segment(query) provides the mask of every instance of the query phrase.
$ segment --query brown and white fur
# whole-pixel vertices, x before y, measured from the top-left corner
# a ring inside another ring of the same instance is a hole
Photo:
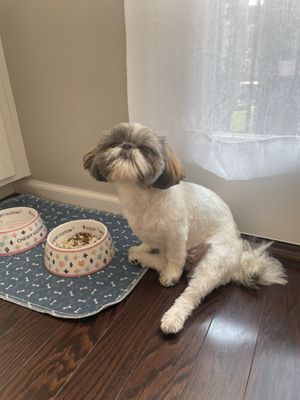
[[[103,133],[97,146],[84,156],[84,165],[97,180],[116,182],[119,197],[130,226],[142,243],[129,249],[129,260],[144,267],[149,267],[158,271],[160,283],[165,286],[171,286],[177,283],[180,278],[189,258],[190,251],[196,248],[201,249],[202,256],[193,262],[188,285],[184,291],[176,300],[174,304],[162,317],[161,328],[165,334],[176,333],[182,329],[186,320],[207,294],[219,286],[234,281],[246,286],[278,284],[286,284],[286,276],[279,261],[268,256],[266,250],[272,243],[264,243],[255,247],[242,240],[230,210],[220,197],[208,189],[199,185],[182,181],[184,175],[181,163],[167,146],[164,138],[158,136],[148,128],[136,123],[131,124],[125,123],[118,125],[108,132]]]

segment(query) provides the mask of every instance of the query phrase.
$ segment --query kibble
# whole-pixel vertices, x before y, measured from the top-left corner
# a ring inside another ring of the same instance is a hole
[[[85,247],[95,243],[100,240],[102,236],[100,235],[96,236],[91,234],[87,232],[79,232],[77,233],[58,245],[58,247],[66,249],[72,249]]]

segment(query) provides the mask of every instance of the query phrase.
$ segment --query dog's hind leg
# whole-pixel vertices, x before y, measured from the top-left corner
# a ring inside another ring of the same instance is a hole
[[[209,249],[196,267],[187,287],[183,293],[177,298],[174,304],[163,316],[161,322],[161,329],[165,334],[176,333],[182,329],[185,322],[192,312],[201,302],[205,296],[219,286],[227,283],[231,280],[232,274],[232,270],[239,263],[241,254],[241,242],[233,238],[231,242],[224,243],[211,243]]]

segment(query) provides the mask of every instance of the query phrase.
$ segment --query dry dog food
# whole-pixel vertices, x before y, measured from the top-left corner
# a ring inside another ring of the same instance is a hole
[[[60,244],[59,243],[58,247],[66,249],[70,249],[81,248],[95,243],[99,240],[100,240],[102,236],[100,235],[96,236],[91,234],[87,232],[79,232],[69,238]]]

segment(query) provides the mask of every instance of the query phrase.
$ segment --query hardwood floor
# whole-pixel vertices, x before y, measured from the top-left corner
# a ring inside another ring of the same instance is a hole
[[[164,337],[159,330],[159,318],[184,288],[185,281],[170,290],[159,286],[155,272],[149,271],[132,293],[120,304],[110,308],[95,317],[79,321],[65,321],[31,311],[4,301],[0,302],[0,400],[89,399],[210,399],[239,399],[254,400],[299,399],[300,387],[300,274],[299,261],[283,260],[289,275],[289,285],[285,287],[274,286],[254,291],[230,285],[220,288],[209,295],[188,321],[182,333],[173,337]]]
[[[247,400],[298,400],[300,396],[300,248],[276,243],[272,252],[280,257],[289,274],[289,284],[284,287],[278,286],[264,287],[258,290],[249,290],[232,285],[219,288],[210,294],[187,322],[183,331],[176,336],[164,337],[159,329],[160,318],[186,285],[185,278],[175,287],[166,289],[160,286],[155,272],[149,271],[130,295],[121,303],[108,309],[94,317],[78,321],[62,320],[38,313],[4,301],[0,301],[0,400],[42,400],[46,399],[65,400],[154,399]]]

